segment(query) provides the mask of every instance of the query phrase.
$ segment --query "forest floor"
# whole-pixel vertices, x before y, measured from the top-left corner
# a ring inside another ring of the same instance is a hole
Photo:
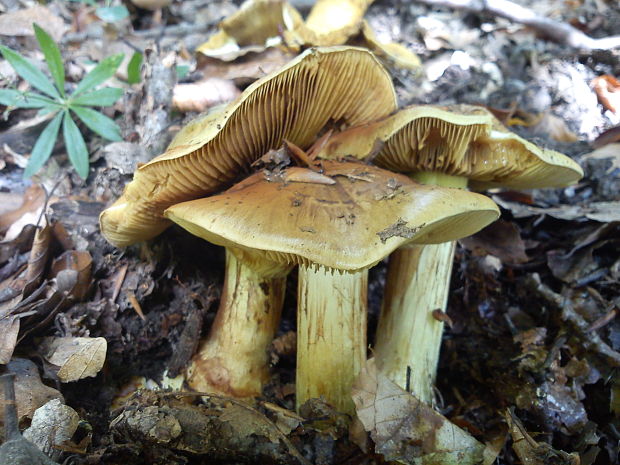
[[[423,463],[457,463],[448,445],[445,459],[423,459],[416,437],[400,430],[386,437],[371,428],[372,445],[359,423],[318,401],[294,414],[296,274],[289,277],[283,319],[271,352],[273,376],[261,399],[252,406],[213,396],[198,408],[196,396],[165,394],[157,388],[184,389],[175,379],[192,357],[199,334],[206,334],[216,312],[223,281],[224,251],[173,226],[154,240],[120,250],[107,243],[99,231],[98,214],[121,194],[137,166],[163,151],[177,130],[209,106],[232,100],[250,83],[290,60],[290,52],[274,48],[256,51],[232,62],[219,62],[194,52],[239,5],[232,1],[176,1],[156,12],[125,2],[130,16],[101,19],[96,13],[103,3],[50,1],[43,7],[33,1],[0,0],[0,43],[24,55],[45,71],[44,59],[30,25],[34,22],[46,30],[60,46],[68,90],[74,87],[94,64],[120,52],[126,57],[109,84],[123,89],[123,97],[101,111],[118,123],[123,142],[108,142],[79,123],[91,158],[87,179],[80,178],[71,166],[62,136],[57,139],[48,163],[30,180],[22,177],[34,144],[49,118],[35,110],[0,107],[0,328],[0,361],[17,374],[16,388],[21,427],[29,426],[34,410],[53,398],[63,398],[82,420],[66,442],[56,446],[55,460],[76,464],[314,463],[318,464]],[[608,464],[620,461],[620,177],[620,49],[592,49],[555,34],[553,28],[530,27],[509,16],[516,11],[469,11],[428,1],[377,0],[364,16],[380,40],[400,43],[419,55],[422,66],[412,71],[389,67],[400,105],[472,103],[490,108],[512,131],[541,146],[567,154],[582,166],[586,176],[575,185],[562,189],[518,191],[496,189],[487,193],[501,208],[501,219],[476,235],[458,242],[436,389],[436,411],[486,447],[487,464]],[[540,16],[597,39],[620,34],[620,5],[606,0],[520,1],[521,5]],[[61,338],[78,338],[82,358],[97,359],[100,337],[106,340],[105,364],[64,383],[58,376],[69,356],[59,361],[49,354]],[[386,262],[370,271],[368,343],[372,346],[385,280]],[[207,80],[204,100],[197,109],[172,100],[174,87]],[[0,89],[28,90],[29,84],[0,56]],[[133,85],[130,58],[138,51],[145,55],[140,79]],[[176,426],[202,432],[191,435],[172,432]],[[306,13],[310,2],[292,2]],[[138,387],[149,387],[129,399]]]

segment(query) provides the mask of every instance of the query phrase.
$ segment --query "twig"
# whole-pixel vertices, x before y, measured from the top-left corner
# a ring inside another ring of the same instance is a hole
[[[18,425],[16,402],[14,384],[15,375],[11,373],[0,376],[4,389],[4,419],[5,439],[6,441],[13,440],[20,438],[21,434],[19,430]]]
[[[614,36],[602,38],[592,38],[568,24],[540,16],[532,11],[509,0],[417,0],[418,2],[434,6],[440,6],[461,9],[476,13],[486,13],[505,18],[514,22],[526,25],[547,36],[554,41],[574,48],[586,50],[607,50],[620,47],[620,36]]]
[[[611,366],[620,367],[620,354],[614,350],[601,339],[600,336],[591,330],[591,325],[580,315],[574,309],[572,303],[568,298],[556,293],[546,285],[542,283],[538,274],[534,273],[527,278],[527,284],[542,297],[561,311],[561,318],[571,324],[587,349],[591,350],[604,357]]]

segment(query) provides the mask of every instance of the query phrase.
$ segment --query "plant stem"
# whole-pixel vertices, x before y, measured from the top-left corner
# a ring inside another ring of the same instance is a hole
[[[201,344],[188,369],[188,383],[195,390],[220,394],[233,397],[246,398],[260,395],[264,384],[269,378],[268,349],[279,324],[289,266],[274,265],[268,270],[259,270],[236,258],[227,248],[226,255],[226,269],[224,288],[219,308],[208,337]]]
[[[325,400],[339,411],[347,413],[354,413],[354,406],[351,396],[352,385],[366,360],[367,310],[367,270],[342,273],[317,265],[303,266],[299,266],[297,330],[298,337],[297,348],[296,401],[298,408],[309,399],[323,396]]]

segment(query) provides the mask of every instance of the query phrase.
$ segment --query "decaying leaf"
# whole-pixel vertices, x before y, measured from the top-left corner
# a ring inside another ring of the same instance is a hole
[[[173,94],[173,107],[179,111],[188,112],[192,111],[197,112],[204,112],[210,107],[229,102],[233,100],[241,93],[237,87],[231,81],[218,78],[210,78],[199,82],[187,84],[178,84],[174,87]]]
[[[37,219],[40,215],[40,210],[43,205],[45,198],[45,194],[42,188],[38,185],[33,185],[27,189],[23,196],[21,206],[15,210],[9,211],[0,215],[0,233],[4,233],[18,221],[20,222],[14,228],[21,230],[25,224],[35,224]]]
[[[559,465],[579,465],[580,462],[579,457],[576,453],[569,454],[560,450],[556,450],[546,443],[538,443],[529,435],[520,421],[512,411],[508,411],[505,415],[506,420],[509,426],[509,430],[513,440],[513,449],[523,464],[532,465],[547,465],[551,463]]]
[[[361,373],[354,386],[352,395],[359,418],[375,443],[375,450],[389,460],[405,464],[444,465],[455,464],[464,465],[483,464],[485,447],[466,432],[451,423],[444,417],[395,384],[377,370],[374,359],[370,359]]]
[[[37,366],[31,361],[27,359],[13,358],[7,365],[7,372],[15,374],[15,390],[18,420],[20,423],[32,418],[36,410],[51,400],[56,399],[64,400],[62,394],[56,390],[43,384],[40,378]],[[0,391],[0,418],[4,417],[4,394]]]
[[[57,458],[60,456],[60,451],[54,448],[62,445],[65,441],[69,441],[77,430],[80,419],[76,411],[70,407],[64,404],[58,399],[53,399],[35,411],[30,427],[23,432],[24,437],[35,445],[43,452],[50,457]]]
[[[609,75],[603,75],[593,79],[591,85],[597,95],[599,102],[608,110],[616,114],[620,108],[620,81],[613,76]]]
[[[555,207],[544,208],[531,206],[517,202],[508,201],[497,195],[490,196],[497,204],[511,212],[515,218],[521,218],[539,215],[548,215],[555,218],[563,220],[582,220],[585,218],[602,222],[607,222],[620,221],[620,201],[600,202],[592,202],[586,205],[562,205]]]
[[[68,290],[70,296],[79,301],[83,300],[86,296],[89,290],[91,283],[91,274],[92,258],[87,251],[80,251],[70,250],[65,252],[52,263],[51,271],[52,275],[56,278],[59,284],[59,288],[61,288],[61,281],[67,282],[71,282],[72,286]]]
[[[490,254],[495,256],[505,263],[523,263],[530,260],[525,252],[525,244],[520,236],[519,231],[514,223],[502,220],[498,220],[474,235],[458,241],[468,249],[478,255]]]
[[[546,135],[547,137],[551,137],[555,140],[561,142],[574,142],[578,140],[578,136],[568,128],[564,119],[549,113],[545,113],[539,121],[534,125],[530,127],[534,134]]]
[[[607,169],[607,173],[611,173],[615,170],[620,168],[620,143],[610,143],[599,148],[583,156],[583,160],[593,159],[610,160],[611,166]]]
[[[56,42],[62,37],[67,28],[63,19],[55,15],[47,8],[43,6],[34,4],[36,5],[29,8],[21,9],[8,13],[3,14],[0,18],[0,35],[5,36],[34,36],[33,23],[37,24],[49,32],[49,33]]]
[[[48,337],[43,339],[39,349],[44,358],[50,363],[58,367],[57,375],[60,381],[64,383],[74,381],[88,377],[96,376],[103,366],[106,357],[107,345],[105,338],[100,337],[96,338],[80,337],[64,337],[58,338]]]
[[[0,319],[0,364],[7,364],[10,360],[13,354],[14,349],[17,343],[17,340],[20,327],[20,319],[18,315],[9,315]]]

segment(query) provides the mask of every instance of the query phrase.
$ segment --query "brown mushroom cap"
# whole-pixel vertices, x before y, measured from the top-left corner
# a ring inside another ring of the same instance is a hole
[[[167,207],[180,202],[206,196],[223,188],[268,150],[276,148],[286,139],[302,147],[307,147],[324,127],[332,122],[338,122],[346,126],[357,125],[386,116],[396,108],[396,99],[390,76],[369,51],[353,47],[310,48],[280,70],[250,85],[235,102],[215,110],[189,124],[175,138],[166,152],[138,168],[131,183],[127,185],[123,194],[114,204],[103,212],[100,218],[101,230],[108,241],[117,246],[124,246],[154,237],[160,233],[171,223],[161,215]]]
[[[496,205],[487,197],[466,191],[419,184],[404,176],[359,163],[323,161],[323,179],[317,178],[316,173],[304,168],[289,168],[283,178],[266,179],[265,174],[258,172],[220,195],[177,204],[167,209],[165,215],[192,233],[213,243],[230,248],[237,254],[259,257],[279,263],[318,264],[335,269],[353,271],[372,266],[404,243],[439,243],[470,235],[497,219],[499,212]]]
[[[505,187],[518,188],[558,187],[574,184],[584,173],[577,163],[561,153],[551,150],[542,149],[509,131],[485,108],[466,105],[456,105],[449,107],[423,106],[408,107],[380,121],[363,125],[333,136],[321,152],[321,156],[331,158],[350,155],[362,158],[371,153],[378,140],[384,143],[374,161],[377,165],[393,171],[411,173],[426,171],[434,171],[468,178],[473,188]]]

